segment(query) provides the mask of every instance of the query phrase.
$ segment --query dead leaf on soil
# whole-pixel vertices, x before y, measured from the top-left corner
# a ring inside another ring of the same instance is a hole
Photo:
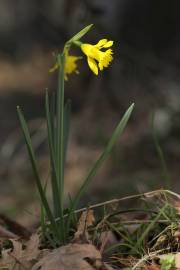
[[[108,231],[104,231],[101,233],[100,240],[101,245],[100,250],[101,254],[102,254],[104,250],[110,246],[117,245],[115,244],[119,243],[118,239],[117,238],[113,232],[109,230]]]
[[[89,237],[88,230],[87,230],[89,226],[93,225],[94,221],[95,221],[94,214],[93,210],[89,209],[85,211],[81,214],[78,224],[77,229],[77,230],[74,236],[73,242],[75,243],[84,242],[82,243],[89,242]]]
[[[113,268],[108,265],[107,264],[102,262],[100,252],[93,245],[89,244],[68,244],[70,245],[63,246],[53,251],[43,258],[37,263],[33,266],[32,270],[39,270],[37,269],[46,270],[51,270],[49,269],[58,270],[95,270],[95,269],[102,270],[113,270]]]
[[[39,247],[39,237],[37,234],[33,234],[30,239],[26,244],[24,247],[22,243],[19,240],[11,239],[11,241],[13,245],[13,250],[2,250],[2,257],[0,260],[0,267],[6,267],[10,270],[18,270],[31,269],[31,268],[39,259],[44,254],[47,254],[47,249],[45,253],[45,250],[40,250]]]
[[[39,235],[37,234],[33,234],[30,239],[27,243],[26,250],[26,256],[27,260],[30,260],[28,261],[36,259],[39,255],[40,253],[39,246],[40,242]]]

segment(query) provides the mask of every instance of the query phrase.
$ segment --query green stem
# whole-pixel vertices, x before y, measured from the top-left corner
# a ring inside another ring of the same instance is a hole
[[[73,41],[73,44],[77,46],[77,47],[81,47],[82,43],[82,42],[78,40],[79,41],[75,40],[77,41]]]
[[[56,144],[57,150],[57,154],[56,161],[57,171],[58,183],[60,199],[60,214],[61,224],[60,222],[62,238],[63,242],[65,241],[64,226],[63,212],[64,194],[64,68],[65,58],[64,51],[62,54],[57,56],[58,63],[60,68],[59,69],[58,87],[57,94],[57,111],[56,109],[57,115],[57,139],[56,137],[57,146]]]

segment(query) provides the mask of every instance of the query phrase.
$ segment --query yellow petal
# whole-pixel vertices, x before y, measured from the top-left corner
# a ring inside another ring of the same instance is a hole
[[[113,45],[113,41],[108,41],[107,43],[103,45],[103,48],[107,48],[112,46]]]
[[[81,50],[84,51],[82,52],[88,56],[93,46],[90,44],[82,44],[81,46]]]
[[[100,61],[98,65],[100,70],[102,71],[103,69],[103,65]]]
[[[98,76],[98,68],[96,63],[95,60],[89,57],[87,58],[88,64],[90,68],[96,76],[97,74]]]
[[[102,39],[95,45],[94,46],[99,48],[104,47],[104,46],[107,42],[107,39]]]

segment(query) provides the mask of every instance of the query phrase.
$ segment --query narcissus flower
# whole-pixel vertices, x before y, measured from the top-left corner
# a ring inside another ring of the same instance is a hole
[[[98,75],[98,66],[101,71],[105,68],[108,67],[109,63],[113,60],[112,53],[113,55],[112,49],[107,49],[106,51],[102,51],[101,49],[105,49],[110,47],[113,45],[113,41],[109,41],[106,39],[101,39],[98,43],[94,45],[90,44],[81,44],[81,49],[83,52],[87,57],[88,65],[95,75]]]
[[[81,59],[83,57],[79,57],[67,54],[65,57],[65,68],[64,66],[65,80],[66,80],[69,78],[66,76],[74,72],[77,74],[80,72],[77,69],[77,60]],[[49,71],[49,72],[53,72],[57,69],[59,68],[59,64],[57,62]]]

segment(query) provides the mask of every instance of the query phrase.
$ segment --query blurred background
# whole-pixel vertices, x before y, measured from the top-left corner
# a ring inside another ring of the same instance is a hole
[[[31,130],[35,150],[38,157],[42,178],[46,180],[49,174],[48,165],[48,155],[44,106],[44,92],[47,87],[50,92],[56,90],[57,78],[57,73],[50,74],[49,70],[54,64],[53,53],[61,50],[65,41],[88,24],[93,23],[94,27],[83,40],[92,43],[97,43],[99,39],[106,38],[114,40],[114,60],[110,67],[102,72],[98,77],[94,76],[88,67],[86,61],[80,61],[79,75],[72,75],[66,83],[66,98],[72,99],[72,116],[69,149],[66,168],[66,193],[74,194],[87,172],[106,144],[113,130],[120,118],[131,103],[135,102],[136,106],[128,126],[109,159],[104,165],[90,186],[82,201],[82,205],[94,203],[113,198],[160,188],[166,188],[169,182],[170,187],[177,192],[180,190],[179,177],[180,145],[180,33],[179,29],[180,19],[179,14],[180,2],[176,0],[111,0],[38,0],[0,0],[0,140],[0,211],[13,217],[25,224],[33,223],[38,216],[39,210],[37,205],[38,196],[35,190],[35,184],[16,113],[16,106],[20,105],[23,109]],[[166,162],[166,169],[162,165],[162,161],[159,157],[153,134],[152,115],[154,115],[154,128]]]

